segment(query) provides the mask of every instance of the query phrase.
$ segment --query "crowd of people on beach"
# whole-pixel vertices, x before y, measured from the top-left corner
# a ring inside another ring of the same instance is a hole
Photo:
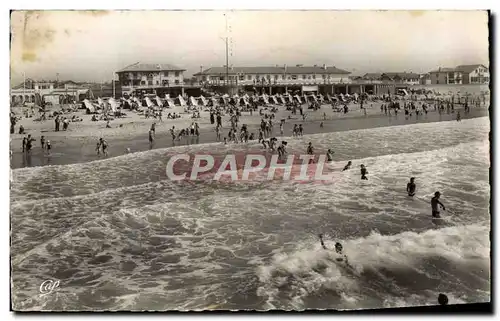
[[[218,104],[211,104],[208,110],[210,123],[214,127],[216,141],[226,144],[256,141],[264,147],[274,152],[283,150],[286,145],[279,144],[274,136],[274,127],[279,124],[279,135],[286,136],[286,128],[290,121],[291,137],[301,137],[305,134],[303,124],[307,118],[306,108],[314,112],[326,107],[317,101],[308,101],[304,103],[300,103],[296,100],[288,102],[283,106],[291,113],[285,118],[276,121],[276,114],[280,110],[278,106],[268,104],[258,100],[251,100],[247,106],[238,105],[235,101],[229,100]],[[469,114],[471,106],[480,106],[482,99],[473,97],[464,101],[452,96],[451,99],[438,99],[422,101],[407,100],[397,96],[384,94],[379,96],[359,96],[357,100],[341,101],[335,100],[330,102],[331,110],[335,112],[349,113],[349,104],[359,105],[359,109],[366,117],[368,108],[373,109],[373,102],[381,103],[380,108],[381,114],[390,117],[398,117],[398,112],[402,111],[405,115],[405,120],[410,120],[415,113],[416,121],[421,117],[425,118],[432,108],[441,115],[445,113],[450,114],[455,113],[455,107],[457,103],[461,102],[465,114]],[[200,135],[200,126],[197,120],[201,118],[200,108],[191,106],[187,110],[193,120],[189,127],[179,129],[174,126],[169,130],[173,146],[180,142],[184,138],[186,144],[199,143]],[[242,112],[247,112],[251,115],[257,111],[261,119],[257,132],[252,132],[247,124],[240,124]],[[55,132],[60,131],[62,122],[62,130],[67,132],[70,122],[83,120],[78,116],[67,117],[54,112]],[[97,143],[100,147],[95,149],[98,156],[108,156],[108,144],[102,136]],[[149,148],[155,148],[156,132],[156,122],[154,122],[148,132]],[[163,123],[162,116],[163,110],[144,112],[146,118],[152,117]],[[34,139],[25,138],[23,142],[22,150],[31,153]],[[13,133],[19,118],[11,112],[11,133]],[[327,113],[323,111],[323,119],[319,124],[319,128],[324,128],[324,123],[327,119]],[[167,119],[175,119],[182,116],[174,112],[167,115]],[[25,128],[20,124],[18,134],[25,134]],[[228,131],[223,134],[223,118],[228,120],[224,127]],[[462,116],[460,112],[456,112],[456,120],[461,121]],[[106,128],[111,128],[110,118],[107,118]],[[50,148],[46,149],[47,144],[44,143],[46,155],[50,155]],[[126,148],[125,153],[131,152],[130,148]],[[302,118],[297,120],[298,114]]]

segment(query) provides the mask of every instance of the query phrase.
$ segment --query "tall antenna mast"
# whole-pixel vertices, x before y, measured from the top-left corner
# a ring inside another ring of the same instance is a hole
[[[228,48],[228,19],[227,14],[224,14],[225,18],[225,22],[226,24],[225,29],[226,35],[225,39],[226,51],[226,85],[229,85],[229,67]]]

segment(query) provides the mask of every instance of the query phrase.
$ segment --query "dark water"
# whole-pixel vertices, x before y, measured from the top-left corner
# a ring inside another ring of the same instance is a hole
[[[150,310],[218,308],[227,309],[269,309],[339,308],[343,309],[435,304],[438,292],[448,293],[451,303],[490,301],[489,184],[489,119],[484,117],[457,122],[430,123],[309,135],[296,139],[287,139],[289,152],[304,153],[307,142],[312,141],[318,153],[334,147],[335,159],[329,167],[336,179],[328,184],[298,184],[290,181],[248,182],[173,182],[166,179],[165,166],[172,155],[184,152],[201,152],[222,155],[257,148],[258,144],[240,145],[205,144],[162,149],[80,164],[19,169],[13,170],[11,197],[13,302],[16,309],[28,310],[37,309],[87,310],[104,309]],[[448,211],[444,220],[432,222],[428,202],[435,190],[440,190]],[[321,249],[317,233],[324,233],[329,249],[337,239],[342,242],[350,264],[337,263],[335,253]],[[53,293],[41,297],[38,286],[46,279],[60,279],[60,287]],[[412,200],[405,195],[405,187],[410,175],[417,178],[417,198]],[[359,181],[358,165],[364,163],[369,169],[369,181]],[[348,159],[354,161],[353,171],[339,172]]]

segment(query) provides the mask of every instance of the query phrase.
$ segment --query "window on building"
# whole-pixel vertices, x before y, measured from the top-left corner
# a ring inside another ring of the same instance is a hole
[[[307,77],[306,75],[302,75],[302,79],[304,80],[308,78]]]
[[[312,79],[316,79],[316,75],[312,75]]]
[[[252,76],[251,75],[247,75],[247,80],[252,80]]]
[[[145,81],[141,81],[140,83],[141,85],[145,85],[147,83]]]
[[[156,84],[157,85],[159,85],[159,81],[157,79]]]
[[[271,79],[271,75],[267,75],[266,77],[269,81]]]
[[[175,73],[175,77],[179,77],[180,73],[181,72],[177,71]]]
[[[274,79],[277,80],[278,80],[279,75],[274,75]]]
[[[149,80],[148,83],[149,86],[152,86],[153,85],[153,81]]]
[[[471,77],[471,82],[477,82],[478,78],[479,77]]]
[[[298,78],[298,76],[296,75],[292,75],[291,78],[293,80],[297,80]]]
[[[322,76],[323,79],[326,79],[326,75],[324,73]]]
[[[489,77],[484,77],[483,80],[484,78],[484,82],[489,82]]]
[[[181,82],[177,79],[175,81],[176,86],[177,85]]]
[[[240,75],[239,78],[240,81],[244,81],[245,79],[245,75]]]

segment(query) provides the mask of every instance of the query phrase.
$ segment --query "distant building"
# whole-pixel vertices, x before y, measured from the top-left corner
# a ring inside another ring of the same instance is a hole
[[[431,83],[431,76],[428,72],[427,74],[421,74],[420,77],[419,84],[424,85],[430,85]]]
[[[10,98],[11,106],[17,106],[27,104],[35,104],[35,95],[39,93],[41,98],[52,103],[57,103],[70,100],[76,102],[80,101],[88,96],[89,90],[86,86],[70,80],[68,81],[50,81],[44,80],[38,81],[28,78],[24,82],[11,88],[10,93]]]
[[[490,76],[489,69],[485,66],[481,64],[474,65],[460,65],[454,69],[462,74],[462,84],[489,84]]]
[[[436,70],[430,72],[431,80],[431,84],[488,84],[490,80],[490,76],[489,71],[487,67],[481,64],[474,65],[461,65],[454,68],[440,68]]]
[[[458,71],[453,68],[442,68],[440,67],[439,69],[432,71],[429,73],[431,77],[431,84],[462,84],[462,73]]]
[[[230,83],[244,85],[276,84],[285,85],[309,85],[330,83],[349,83],[349,72],[335,67],[319,66],[306,66],[298,65],[294,67],[289,67],[285,65],[282,67],[231,67],[226,71],[226,67],[213,67],[198,73],[194,74],[199,82],[211,84],[224,84],[228,73]]]
[[[407,72],[386,72],[381,75],[380,79],[381,79],[383,83],[389,82],[393,83],[400,84],[414,85],[419,84],[420,79],[420,75],[415,73]]]
[[[376,84],[399,84],[412,85],[419,84],[420,76],[419,74],[404,72],[387,72],[385,73],[366,73],[362,78],[364,82]]]
[[[365,81],[371,83],[375,83],[379,84],[382,83],[382,78],[381,80],[382,73],[367,73],[361,78]]]
[[[168,64],[149,64],[137,63],[126,67],[116,72],[118,75],[119,80],[123,93],[130,93],[135,90],[156,90],[175,88],[180,88],[183,92],[184,80],[184,71],[187,70]]]

